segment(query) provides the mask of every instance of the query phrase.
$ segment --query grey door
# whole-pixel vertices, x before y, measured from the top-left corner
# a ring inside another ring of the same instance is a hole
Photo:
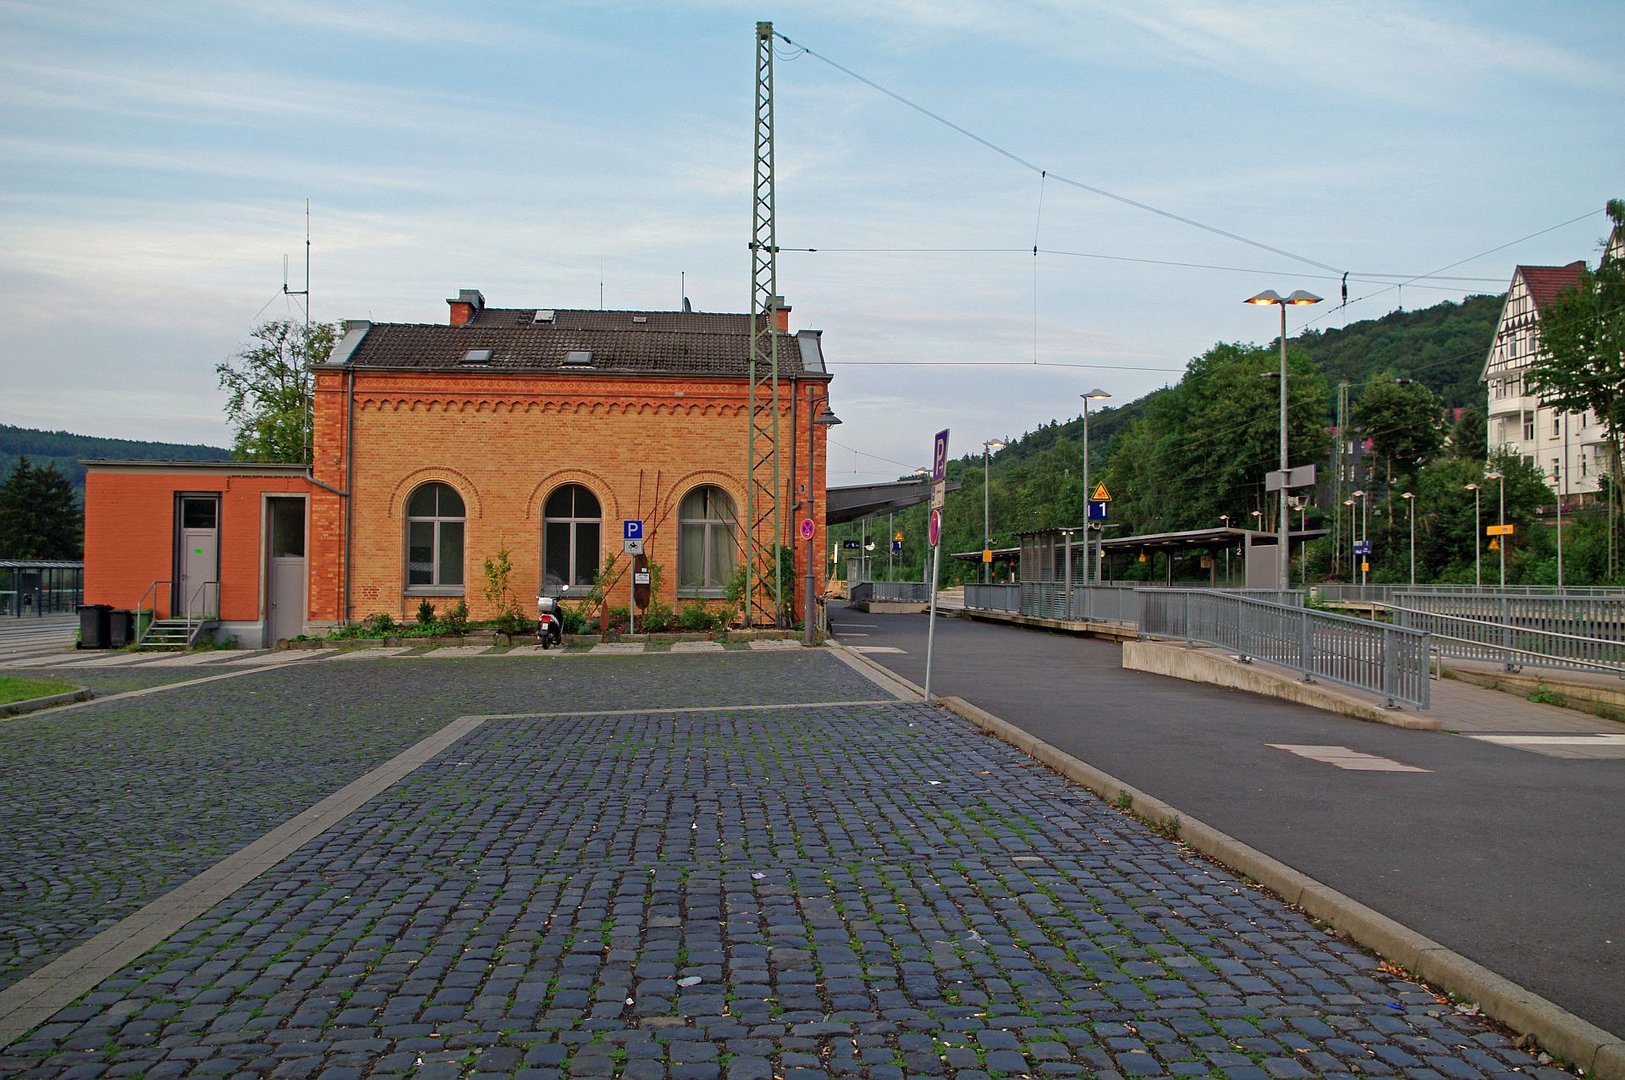
[[[305,500],[301,498],[274,497],[267,500],[267,609],[266,644],[297,636],[305,631],[307,566],[306,555]]]
[[[179,510],[180,521],[179,538],[180,546],[174,612],[191,616],[217,615],[219,608],[219,498],[211,496],[181,496]]]

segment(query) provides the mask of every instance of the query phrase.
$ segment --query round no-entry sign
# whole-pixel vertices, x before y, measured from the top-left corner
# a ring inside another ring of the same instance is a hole
[[[929,522],[929,542],[932,547],[937,547],[940,541],[941,525],[941,510],[934,509],[930,511]]]
[[[810,540],[814,537],[815,530],[814,521],[810,518],[805,518],[800,523],[799,530],[801,539],[806,540]]]

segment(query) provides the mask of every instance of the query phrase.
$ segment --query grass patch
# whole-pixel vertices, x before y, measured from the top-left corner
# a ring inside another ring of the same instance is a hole
[[[56,681],[27,679],[15,676],[0,675],[0,705],[9,704],[73,691],[77,688],[73,685]]]

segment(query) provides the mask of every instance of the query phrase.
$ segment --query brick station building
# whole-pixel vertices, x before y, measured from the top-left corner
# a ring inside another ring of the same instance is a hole
[[[485,599],[483,562],[506,548],[512,562],[511,588],[526,609],[543,585],[583,592],[612,558],[618,580],[606,590],[611,606],[630,603],[629,560],[622,553],[622,522],[642,520],[647,559],[659,570],[656,600],[679,611],[693,602],[717,608],[743,556],[751,318],[740,314],[491,308],[477,289],[453,297],[447,324],[348,322],[329,360],[314,369],[313,464],[90,462],[86,488],[85,603],[217,615],[217,633],[251,646],[354,622],[379,612],[409,622],[425,599],[441,610],[465,600],[473,620],[494,615]],[[802,582],[806,545],[793,540],[794,522],[824,519],[825,428],[811,423],[829,393],[819,331],[788,332],[788,306],[778,309],[780,518]],[[788,589],[800,618],[800,588]]]

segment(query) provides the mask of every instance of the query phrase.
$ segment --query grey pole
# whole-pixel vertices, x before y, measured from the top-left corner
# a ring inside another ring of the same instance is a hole
[[[820,400],[809,396],[808,411],[809,444],[808,451],[807,518],[812,519],[814,502],[815,429],[819,426],[832,426],[842,423],[828,408],[828,395]],[[813,645],[815,602],[814,537],[810,534],[807,539],[804,621],[804,645]],[[823,407],[821,412],[816,409],[821,403]]]
[[[1409,513],[1410,554],[1409,585],[1414,589],[1416,583],[1415,564],[1415,506],[1414,502],[1415,496],[1412,492],[1404,492],[1400,495],[1406,502]]]
[[[1506,535],[1504,529],[1505,523],[1504,474],[1498,470],[1486,474],[1486,479],[1495,479],[1498,483],[1499,507],[1499,524],[1502,530],[1497,538],[1497,547],[1499,555],[1500,571],[1500,589],[1504,594],[1506,585]]]
[[[1090,586],[1093,573],[1090,539],[1089,505],[1091,500],[1089,454],[1089,421],[1088,404],[1090,400],[1108,400],[1111,395],[1099,387],[1079,396],[1083,403],[1083,460],[1084,526],[1084,574],[1083,583],[1086,589]]]
[[[1279,465],[1281,486],[1277,493],[1279,508],[1278,533],[1278,588],[1283,593],[1290,588],[1289,563],[1289,511],[1286,500],[1286,482],[1289,469],[1288,430],[1288,381],[1285,301],[1278,304],[1280,312],[1279,429]]]

